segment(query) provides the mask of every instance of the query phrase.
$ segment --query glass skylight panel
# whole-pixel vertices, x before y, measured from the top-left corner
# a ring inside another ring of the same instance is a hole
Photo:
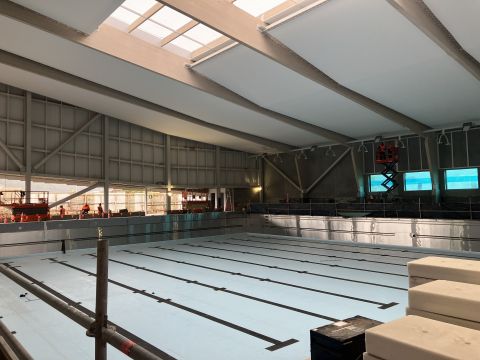
[[[184,34],[187,37],[203,44],[204,45],[206,45],[219,38],[223,35],[222,34],[202,24],[199,24],[194,27],[188,31]]]
[[[121,6],[128,9],[133,11],[141,15],[143,14],[153,6],[157,4],[157,1],[153,0],[126,0]]]
[[[202,47],[203,47],[203,45],[184,36],[180,36],[178,37],[169,43],[189,52],[192,52]]]
[[[177,11],[166,6],[163,7],[150,18],[154,21],[164,26],[173,30],[177,30],[191,21],[193,20]]]
[[[253,16],[257,17],[285,2],[285,0],[236,0],[233,4],[239,8]]]
[[[111,14],[112,18],[121,22],[122,23],[129,25],[139,18],[140,17],[136,14],[132,12],[121,7],[120,7]]]
[[[149,20],[147,20],[139,26],[138,29],[153,36],[157,38],[162,39],[171,34],[173,32],[172,31]]]

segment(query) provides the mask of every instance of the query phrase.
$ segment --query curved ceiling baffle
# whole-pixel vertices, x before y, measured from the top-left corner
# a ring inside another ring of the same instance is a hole
[[[229,90],[185,68],[185,59],[160,48],[154,47],[108,25],[102,25],[99,30],[87,36],[57,22],[8,1],[0,1],[0,9],[4,19],[1,24],[7,29],[16,27],[19,34],[25,33],[30,42],[46,45],[53,49],[50,53],[35,51],[35,47],[24,47],[22,41],[13,42],[6,39],[2,44],[3,49],[40,62],[44,64],[114,89],[120,90],[143,99],[201,119],[215,124],[296,146],[303,146],[325,142],[344,142],[352,140],[351,138],[261,107]],[[54,53],[61,53],[63,57],[62,62],[55,58]],[[88,63],[96,63],[95,69],[89,68]],[[241,146],[241,150],[254,151],[246,146]],[[204,141],[204,135],[201,139],[193,135],[193,139]],[[123,73],[123,79],[118,78],[117,73]],[[186,136],[178,131],[173,135]],[[231,146],[240,149],[234,141]],[[258,152],[272,151],[266,148]],[[77,63],[79,58],[83,60],[81,64]],[[160,89],[162,96],[157,96]],[[163,131],[157,126],[156,130]],[[224,114],[229,114],[227,119]],[[35,29],[44,30],[40,32]]]
[[[432,128],[440,128],[448,126],[459,126],[463,122],[480,118],[480,84],[472,73],[450,56],[447,52],[396,9],[389,1],[377,0],[364,1],[348,0],[331,0],[283,23],[269,29],[269,33],[329,76],[335,79],[349,88],[414,119],[421,119],[422,123]],[[410,5],[419,1],[401,1]],[[462,7],[461,2],[455,2],[455,7]]]
[[[414,119],[342,85],[310,63],[286,46],[270,36],[265,32],[261,32],[256,28],[263,26],[260,20],[227,2],[202,0],[193,1],[183,0],[162,0],[161,2],[229,37],[256,53],[309,80],[321,85],[332,92],[345,98],[376,114],[416,133],[421,134],[430,127]],[[351,122],[351,118],[347,118],[347,122]],[[246,57],[253,57],[250,53]]]
[[[209,123],[144,100],[75,76],[4,51],[0,50],[0,71],[5,74],[6,80],[17,78],[24,82],[26,78],[33,78],[38,84],[40,93],[43,88],[54,89],[60,87],[68,98],[68,102],[74,103],[92,93],[108,105],[99,112],[106,113],[112,111],[108,108],[113,105],[120,119],[124,111],[131,112],[132,110],[143,118],[144,122],[133,122],[143,126],[157,120],[160,113],[163,121],[175,121],[175,126],[179,126],[188,135],[200,128],[210,129],[212,138],[204,140],[211,140],[215,137],[224,136],[231,142],[233,137],[241,139],[254,148],[268,149],[272,152],[279,151],[290,151],[294,147],[265,138]],[[134,106],[126,106],[126,104]]]
[[[480,81],[480,43],[476,37],[466,36],[471,34],[471,29],[477,29],[480,34],[480,24],[478,21],[478,14],[480,14],[480,2],[470,1],[463,2],[460,6],[454,2],[443,1],[419,0],[414,2],[403,0],[388,0],[395,8],[422,31],[449,55],[476,78]],[[439,17],[435,16],[438,11]],[[448,31],[451,26],[452,32]],[[464,43],[463,48],[461,43]]]
[[[466,52],[480,62],[480,42],[477,36],[472,36],[472,34],[480,34],[480,23],[478,20],[478,15],[480,12],[480,2],[476,1],[464,1],[460,3],[446,0],[423,0],[429,9],[450,33]]]

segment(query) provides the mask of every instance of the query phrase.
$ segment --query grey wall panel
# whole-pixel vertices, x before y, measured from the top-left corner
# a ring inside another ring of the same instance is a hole
[[[33,176],[51,176],[96,181],[101,181],[103,177],[103,116],[94,121],[73,140],[65,144],[66,140],[95,115],[91,111],[67,104],[32,93],[32,163],[35,165],[63,143],[61,150],[38,168],[33,171]],[[109,165],[111,182],[151,186],[166,184],[165,157],[165,134],[157,132],[115,119],[109,119],[109,144],[110,154]],[[171,150],[172,178],[174,187],[212,187],[216,185],[215,172],[216,165],[215,146],[172,136],[171,141]],[[24,123],[26,103],[25,91],[0,84],[0,137],[21,162],[24,158]],[[252,185],[252,179],[257,179],[257,164],[248,161],[249,154],[221,148],[222,162],[222,175],[221,186],[232,186],[247,187]],[[0,171],[17,172],[19,167],[0,150]]]
[[[474,129],[468,133],[468,150],[469,156],[470,166],[480,166],[480,129]]]

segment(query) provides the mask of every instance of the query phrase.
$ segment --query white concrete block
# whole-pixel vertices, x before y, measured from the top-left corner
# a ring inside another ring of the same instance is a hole
[[[417,316],[408,316],[373,328],[366,331],[366,349],[368,353],[380,358],[390,360],[471,360],[480,360],[480,331],[470,329]]]
[[[464,327],[480,331],[480,323],[458,318],[420,310],[407,307],[406,311],[406,315],[413,315],[427,318],[447,323]]]
[[[429,279],[440,280],[438,279],[476,284],[480,284],[480,261],[438,257],[427,257],[412,261],[407,264],[408,268],[409,277],[417,277]]]
[[[410,308],[439,314],[463,319],[476,322],[480,322],[480,285],[471,284],[442,280],[437,280],[409,289],[408,295]]]

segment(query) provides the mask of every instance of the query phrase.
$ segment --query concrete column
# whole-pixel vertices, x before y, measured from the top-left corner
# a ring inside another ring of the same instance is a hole
[[[352,164],[353,168],[358,191],[357,190],[357,195],[360,200],[365,200],[365,191],[364,170],[363,161],[362,156],[363,158],[363,152],[359,152],[353,147],[351,151]]]
[[[165,164],[166,182],[167,186],[166,207],[166,211],[169,212],[171,211],[171,197],[172,187],[171,164],[171,140],[170,135],[165,135]]]
[[[103,162],[104,168],[104,201],[103,207],[104,211],[108,214],[109,210],[109,194],[110,180],[109,176],[110,170],[110,161],[109,163],[110,156],[109,125],[109,118],[106,116],[104,116],[104,137],[103,141],[104,149],[103,159],[104,163]]]
[[[439,169],[439,164],[437,148],[438,145],[436,135],[431,133],[425,136],[425,148],[427,160],[432,182],[432,195],[435,203],[439,203],[441,199],[441,191]]]
[[[148,189],[149,188],[145,187],[144,198],[144,203],[145,215],[149,214],[148,213]]]
[[[265,199],[265,195],[264,172],[264,162],[263,157],[259,157],[258,160],[259,160],[258,175],[258,184],[261,188],[262,189],[259,194],[259,199],[261,203],[264,203]]]
[[[24,129],[25,139],[25,187],[26,197],[25,202],[30,204],[31,200],[31,184],[32,162],[32,157],[31,159],[32,151],[32,97],[31,92],[27,91],[25,97],[25,125]]]
[[[219,146],[216,146],[215,151],[215,179],[216,191],[215,208],[218,208],[219,204],[219,199],[221,195],[220,180],[221,173],[220,168],[221,170],[220,158],[221,154]],[[226,202],[224,198],[224,208]]]

